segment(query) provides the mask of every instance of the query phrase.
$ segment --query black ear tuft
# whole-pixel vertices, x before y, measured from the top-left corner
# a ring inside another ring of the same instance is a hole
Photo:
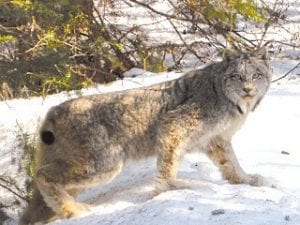
[[[227,49],[225,49],[223,53],[223,57],[224,59],[229,61],[241,57],[241,52],[239,50],[231,48]]]
[[[49,145],[53,144],[55,140],[55,136],[54,136],[53,132],[49,131],[42,131],[41,134],[41,139],[43,142],[44,143],[48,145]]]

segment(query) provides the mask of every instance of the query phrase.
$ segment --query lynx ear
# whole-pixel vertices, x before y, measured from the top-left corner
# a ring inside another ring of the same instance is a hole
[[[224,59],[229,61],[230,60],[236,59],[236,58],[240,57],[241,53],[236,49],[228,48],[229,49],[225,49],[223,52],[223,57]]]
[[[263,47],[255,51],[255,56],[261,59],[265,60],[269,58],[268,52],[266,47]]]

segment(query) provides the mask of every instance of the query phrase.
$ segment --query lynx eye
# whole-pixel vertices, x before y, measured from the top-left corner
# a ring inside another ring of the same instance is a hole
[[[252,77],[253,80],[257,80],[262,78],[263,75],[260,73],[255,73]]]
[[[231,75],[230,78],[234,80],[241,80],[242,79],[242,75],[239,73],[235,73]]]

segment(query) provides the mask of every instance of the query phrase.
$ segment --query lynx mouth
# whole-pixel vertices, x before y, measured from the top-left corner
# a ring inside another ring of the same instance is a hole
[[[253,99],[255,96],[254,94],[247,94],[241,97],[244,99],[247,100]]]

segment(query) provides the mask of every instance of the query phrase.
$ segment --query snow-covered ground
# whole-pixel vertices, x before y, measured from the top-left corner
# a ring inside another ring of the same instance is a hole
[[[300,148],[299,130],[300,124],[300,80],[297,75],[297,71],[287,79],[272,84],[270,90],[258,109],[250,116],[244,126],[234,139],[234,146],[239,159],[245,170],[250,173],[258,173],[268,178],[275,187],[253,187],[246,185],[231,185],[222,179],[216,167],[203,155],[196,153],[186,155],[182,162],[178,178],[188,181],[189,188],[164,192],[153,198],[149,198],[152,188],[152,179],[155,174],[155,158],[129,163],[119,177],[110,184],[91,189],[79,196],[79,200],[92,204],[91,212],[78,218],[61,220],[52,223],[52,225],[59,225],[88,224],[92,225],[101,224],[153,225],[182,224],[239,225],[280,225],[287,224],[300,225]],[[45,99],[37,98],[30,100],[19,99],[0,103],[1,115],[0,121],[1,133],[1,151],[8,150],[7,157],[1,157],[1,172],[14,169],[11,160],[12,154],[16,154],[11,148],[19,149],[14,142],[17,130],[21,127],[23,131],[35,133],[39,121],[50,106],[58,103],[71,96],[64,94],[54,95]],[[173,78],[180,75],[176,73],[152,74],[147,72],[139,77],[116,82],[110,85],[101,85],[97,89],[85,90],[85,94],[113,91],[135,87]],[[284,61],[273,61],[274,75],[276,78],[295,65],[296,61]],[[215,216],[213,210],[217,210]],[[9,224],[15,224],[11,220]]]
[[[232,185],[222,179],[218,170],[205,156],[199,153],[187,154],[182,161],[178,178],[186,180],[190,187],[184,189],[168,191],[151,198],[152,180],[155,174],[155,159],[151,158],[140,161],[133,161],[128,163],[121,174],[110,184],[93,188],[81,194],[77,200],[92,204],[91,212],[77,218],[54,221],[51,225],[97,225],[179,225],[183,224],[192,225],[300,225],[300,138],[299,134],[300,124],[300,76],[300,68],[290,74],[287,78],[272,84],[270,90],[261,104],[254,113],[250,115],[246,123],[235,136],[233,142],[236,153],[243,168],[250,173],[258,173],[264,176],[272,183],[274,187],[252,187],[248,185]],[[0,103],[0,175],[14,176],[20,183],[24,182],[24,174],[18,163],[21,157],[24,145],[22,133],[27,133],[31,138],[36,133],[38,125],[50,107],[72,97],[76,97],[78,93],[73,92],[53,95],[46,98],[18,99]],[[105,93],[143,86],[178,77],[181,73],[172,72],[157,74],[139,70],[134,70],[139,76],[81,91],[81,94]],[[297,64],[298,60],[284,59],[271,59],[274,72],[274,79],[280,77]],[[290,22],[286,25],[286,29],[296,32],[299,27],[300,4],[291,0],[291,7],[289,12]],[[276,28],[270,37],[282,41],[290,40],[289,33],[280,33]],[[287,54],[295,58],[299,56],[299,52],[292,49],[284,49],[283,53]],[[5,224],[15,225],[18,215],[15,211],[10,213],[13,218]],[[10,196],[0,187],[0,203]],[[171,38],[175,35],[168,34],[167,38]]]

